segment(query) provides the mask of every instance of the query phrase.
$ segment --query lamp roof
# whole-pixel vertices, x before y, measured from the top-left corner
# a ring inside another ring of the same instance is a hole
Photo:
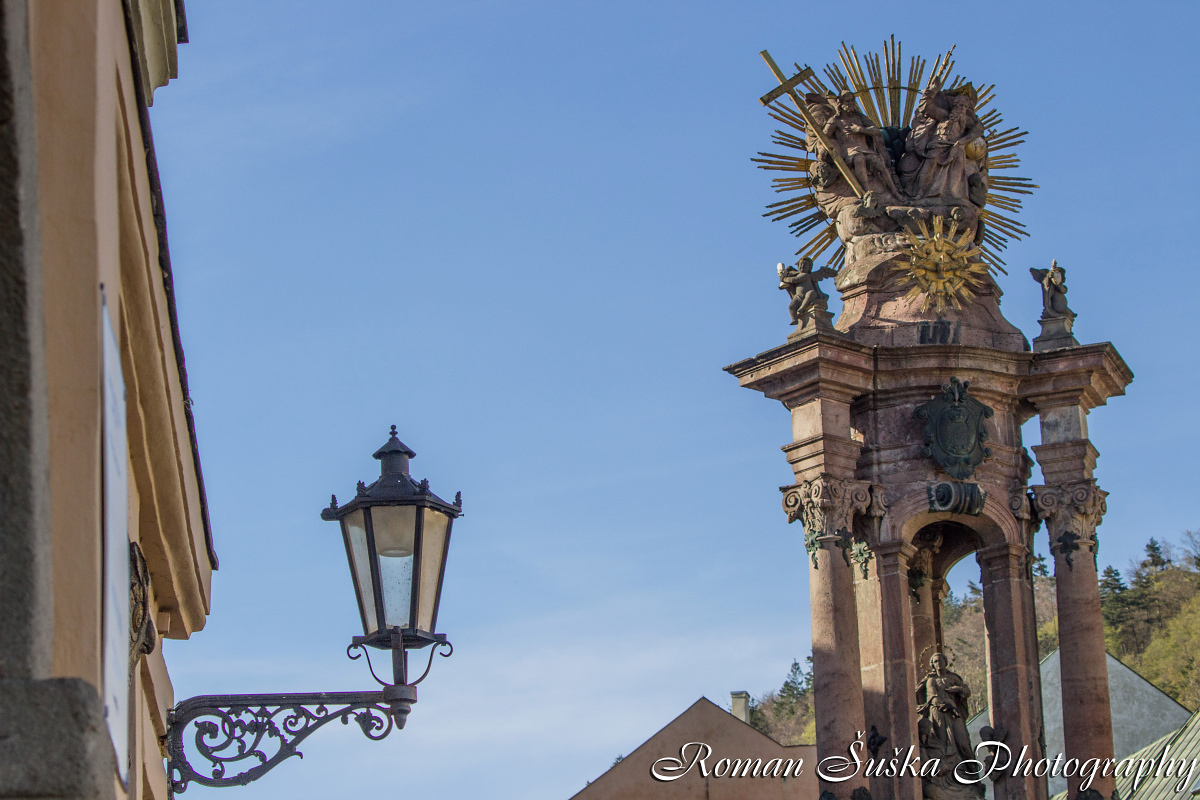
[[[329,508],[322,510],[322,518],[329,520],[336,519],[362,506],[383,505],[421,505],[436,508],[455,517],[461,514],[461,498],[457,495],[453,504],[446,501],[431,492],[428,480],[415,481],[409,474],[408,460],[416,455],[414,451],[398,440],[396,426],[393,425],[387,442],[374,453],[373,457],[380,461],[380,477],[369,485],[359,481],[356,495],[351,501],[339,508],[334,497]]]
[[[392,424],[389,440],[373,454],[374,459],[382,460],[384,455],[392,453],[401,453],[409,458],[413,458],[417,455],[413,450],[401,442],[397,437],[397,427]]]

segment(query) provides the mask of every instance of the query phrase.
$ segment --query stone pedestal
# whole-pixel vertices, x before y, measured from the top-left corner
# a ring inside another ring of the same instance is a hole
[[[793,331],[788,337],[789,341],[805,338],[816,333],[834,333],[833,314],[824,308],[812,309],[808,318]]]
[[[1075,338],[1072,333],[1074,317],[1069,315],[1061,316],[1044,316],[1039,320],[1041,328],[1041,334],[1033,340],[1033,348],[1035,352],[1040,352],[1062,348],[1079,346],[1079,342]]]
[[[43,680],[0,680],[0,798],[87,800],[112,800],[116,795],[117,774],[112,744],[105,724],[101,699],[94,687],[80,679],[47,679]]]

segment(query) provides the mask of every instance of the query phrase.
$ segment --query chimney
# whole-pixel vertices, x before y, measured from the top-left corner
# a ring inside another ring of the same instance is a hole
[[[744,722],[749,723],[750,701],[750,696],[748,692],[744,691],[735,691],[731,693],[731,712],[733,716]]]

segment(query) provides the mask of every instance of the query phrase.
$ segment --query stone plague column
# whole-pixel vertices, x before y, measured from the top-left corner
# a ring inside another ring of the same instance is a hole
[[[1043,293],[1042,335],[1031,343],[999,311],[1000,290],[976,246],[1004,239],[997,192],[1027,192],[1032,183],[991,175],[1016,163],[988,155],[1011,145],[989,137],[975,84],[946,81],[949,53],[927,91],[910,96],[904,111],[871,70],[853,69],[857,54],[843,48],[842,61],[856,87],[835,97],[821,91],[809,67],[790,77],[764,51],[763,57],[779,84],[761,98],[788,127],[775,141],[800,155],[761,154],[762,168],[784,172],[776,190],[792,196],[769,206],[768,216],[789,221],[807,242],[795,267],[776,265],[777,287],[788,292],[792,331],[784,343],[725,368],[742,384],[791,410],[793,440],[783,448],[796,482],[783,490],[789,520],[802,519],[810,564],[818,757],[843,756],[860,732],[875,729],[880,758],[920,743],[923,758],[960,761],[971,749],[938,708],[913,696],[944,636],[938,607],[947,573],[960,559],[975,552],[981,568],[987,637],[991,726],[1014,751],[1041,756],[1043,727],[1030,564],[1031,531],[1042,517],[1048,522],[1056,557],[1068,756],[1112,756],[1112,738],[1097,582],[1090,557],[1104,498],[1090,478],[1094,455],[1082,426],[1086,411],[1123,392],[1132,375],[1111,344],[1080,345],[1073,336],[1063,268],[1030,271]],[[821,786],[841,800],[868,792],[878,800],[979,800],[982,786],[953,786],[939,774],[921,779],[870,779]],[[1035,448],[1047,481],[1032,509],[1026,491],[1031,469],[1020,428],[1035,412],[1042,416],[1042,445]],[[997,800],[1046,800],[1046,780],[1032,776],[997,781]],[[841,314],[832,326],[820,280],[831,277],[842,298]],[[902,73],[896,49],[883,53],[889,75]],[[939,670],[920,689],[949,692]],[[968,714],[963,692],[957,692],[958,714]],[[950,160],[931,155],[952,149],[961,154]],[[813,261],[828,251],[823,268]]]

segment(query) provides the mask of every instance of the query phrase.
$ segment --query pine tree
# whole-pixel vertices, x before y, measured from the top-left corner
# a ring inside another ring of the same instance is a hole
[[[1165,568],[1170,562],[1164,555],[1162,546],[1156,539],[1151,537],[1145,546],[1146,558],[1143,563],[1157,572]]]
[[[1035,556],[1032,570],[1035,577],[1049,577],[1050,573],[1045,556],[1040,554]]]
[[[1119,571],[1110,565],[1105,568],[1099,582],[1100,592],[1102,600],[1120,595],[1128,589]]]
[[[798,661],[794,660],[788,675],[778,693],[779,700],[790,717],[795,715],[810,693],[812,688],[811,655],[808,660],[810,664],[810,668],[807,672],[801,667]]]
[[[1120,627],[1125,621],[1128,615],[1128,605],[1127,600],[1124,596],[1128,589],[1117,569],[1110,565],[1104,569],[1099,584],[1102,614],[1106,626],[1115,629]]]

